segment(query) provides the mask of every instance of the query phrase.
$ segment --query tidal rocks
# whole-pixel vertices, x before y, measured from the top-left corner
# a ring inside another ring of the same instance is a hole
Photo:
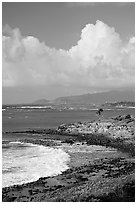
[[[78,202],[87,201],[91,202],[96,200],[100,202],[103,201],[107,201],[111,202],[115,200],[119,201],[123,201],[134,200],[134,194],[135,190],[134,185],[134,169],[135,165],[133,160],[132,162],[124,158],[115,158],[109,159],[99,159],[92,164],[90,164],[78,167],[72,168],[64,172],[60,175],[49,178],[42,178],[35,182],[30,183],[22,186],[18,192],[16,187],[14,186],[10,188],[3,188],[3,202],[19,202],[24,201],[28,202],[31,201],[36,202],[34,201],[41,202],[56,202],[60,201],[69,202],[77,201]],[[119,195],[118,190],[123,192],[123,194]],[[126,199],[124,198],[126,194]],[[113,195],[113,197],[110,196]]]

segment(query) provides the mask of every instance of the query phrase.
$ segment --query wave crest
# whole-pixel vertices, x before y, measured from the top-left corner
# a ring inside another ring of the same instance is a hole
[[[17,148],[10,148],[5,151],[4,150],[3,159],[3,170],[4,170],[8,169],[7,174],[5,170],[3,176],[3,187],[9,186],[17,184],[21,184],[30,182],[38,180],[40,177],[44,177],[57,175],[68,169],[68,165],[67,165],[70,159],[70,156],[65,152],[61,149],[45,147],[45,146],[29,144],[25,143],[15,142],[10,142],[10,145],[18,146],[19,145],[25,145],[26,148],[21,148],[23,149]],[[12,169],[16,169],[16,171],[12,171]]]

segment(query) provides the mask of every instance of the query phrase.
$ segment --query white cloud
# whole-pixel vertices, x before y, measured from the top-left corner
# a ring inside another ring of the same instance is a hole
[[[95,25],[89,24],[84,27],[81,32],[81,37],[77,44],[67,51],[65,50],[58,50],[46,46],[44,42],[41,43],[38,39],[32,36],[22,37],[19,29],[15,29],[8,31],[8,35],[3,36],[3,86],[24,86],[41,85],[45,86],[54,85],[74,88],[79,87],[100,87],[104,86],[104,88],[111,87],[120,87],[134,85],[135,54],[135,37],[131,38],[128,42],[123,42],[118,33],[116,33],[115,29],[110,27],[101,21],[97,21]]]

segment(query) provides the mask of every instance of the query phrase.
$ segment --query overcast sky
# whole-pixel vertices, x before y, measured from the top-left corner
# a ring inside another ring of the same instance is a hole
[[[129,89],[134,88],[135,78],[135,37],[135,10],[134,3],[56,3],[51,2],[35,3],[11,3],[5,2],[2,4],[3,36],[3,48],[2,53],[3,61],[2,74],[3,96],[3,103],[12,103],[31,102],[41,98],[52,99],[61,96],[89,93],[96,91],[103,91],[113,89]]]

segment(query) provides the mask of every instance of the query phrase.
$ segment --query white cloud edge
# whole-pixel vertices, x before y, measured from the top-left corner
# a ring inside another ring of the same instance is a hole
[[[80,39],[77,44],[67,51],[62,49],[58,50],[49,47],[42,43],[36,38],[32,36],[28,36],[23,38],[20,33],[19,29],[14,29],[10,31],[12,36],[8,37],[3,37],[4,42],[2,46],[6,45],[3,56],[5,56],[3,68],[3,75],[7,76],[7,80],[5,76],[4,86],[33,85],[45,85],[54,84],[68,86],[88,86],[97,86],[97,83],[101,83],[104,82],[104,86],[108,86],[113,85],[110,83],[118,82],[119,86],[126,85],[125,82],[131,77],[133,84],[134,77],[132,72],[134,72],[134,37],[127,42],[123,42],[118,33],[115,32],[114,28],[110,27],[101,21],[97,21],[95,25],[91,24],[86,25],[82,30]],[[124,73],[123,77],[126,77],[124,82],[124,78],[121,78],[121,82],[116,81],[119,79],[118,75],[123,73]],[[82,75],[81,84],[79,80]],[[18,71],[22,68],[22,73]],[[116,71],[112,70],[112,68],[116,68]],[[127,58],[130,60],[126,62]],[[126,63],[130,65],[127,67]],[[105,43],[101,40],[104,39]],[[22,76],[24,73],[24,79]],[[101,66],[100,70],[98,67]],[[129,80],[129,85],[131,85]],[[21,85],[21,81],[23,82]]]

